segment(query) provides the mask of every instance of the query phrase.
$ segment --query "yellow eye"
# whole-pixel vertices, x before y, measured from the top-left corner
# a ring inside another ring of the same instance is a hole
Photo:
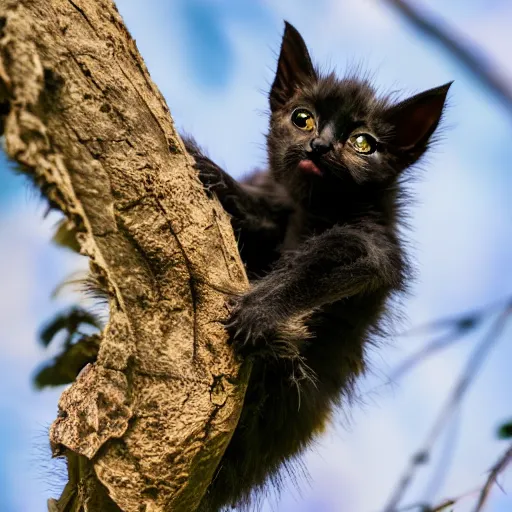
[[[314,117],[312,113],[306,109],[302,108],[299,108],[293,111],[291,119],[294,125],[301,130],[310,132],[310,131],[314,130],[315,126],[315,122]]]
[[[357,152],[365,154],[369,154],[374,152],[376,148],[376,141],[372,137],[367,134],[359,134],[352,136],[349,140],[352,145]]]

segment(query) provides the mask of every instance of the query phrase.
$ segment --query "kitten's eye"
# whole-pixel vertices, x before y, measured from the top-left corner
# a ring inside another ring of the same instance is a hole
[[[315,126],[315,121],[312,113],[306,109],[302,108],[297,108],[299,109],[294,110],[292,114],[291,119],[294,125],[301,130],[310,132],[310,131],[314,130]]]
[[[349,138],[350,142],[354,148],[358,153],[369,154],[374,152],[376,148],[376,141],[370,136],[366,134],[358,134]]]

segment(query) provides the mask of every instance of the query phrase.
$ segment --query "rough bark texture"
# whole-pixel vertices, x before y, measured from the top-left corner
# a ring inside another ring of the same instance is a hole
[[[71,388],[62,393],[59,415],[49,433],[54,448],[68,454],[70,481],[60,501],[50,500],[49,510],[193,511],[200,500],[236,424],[243,398],[246,370],[239,367],[225,341],[225,331],[221,323],[228,315],[223,292],[227,284],[242,291],[248,284],[229,222],[220,205],[206,197],[173,125],[167,105],[150,78],[146,68],[114,5],[108,0],[0,0],[0,109],[7,153],[30,174],[53,206],[61,209],[78,232],[82,252],[90,257],[93,267],[108,285],[110,296],[110,320],[102,338],[98,362],[85,368]]]

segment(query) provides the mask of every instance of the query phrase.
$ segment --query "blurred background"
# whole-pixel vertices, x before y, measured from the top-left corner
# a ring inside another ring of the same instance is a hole
[[[236,177],[265,164],[266,94],[273,77],[285,18],[297,27],[307,42],[314,60],[324,68],[335,67],[340,74],[357,63],[370,72],[380,91],[403,90],[404,96],[454,80],[444,124],[444,138],[427,158],[421,180],[411,185],[417,201],[412,210],[410,251],[419,276],[404,304],[404,329],[477,310],[512,296],[512,103],[498,97],[441,44],[417,30],[391,2],[372,0],[144,0],[117,0],[117,4],[156,82],[167,100],[178,128],[194,135],[216,161]],[[49,459],[45,432],[55,415],[61,389],[36,391],[31,380],[36,368],[53,353],[37,345],[37,333],[44,322],[78,297],[64,294],[51,301],[51,292],[70,274],[87,265],[83,258],[49,243],[59,216],[53,214],[43,219],[45,204],[0,155],[0,508],[1,512],[46,511],[46,498],[60,494],[59,470]],[[290,481],[279,502],[273,495],[264,503],[264,511],[325,512],[382,512],[412,456],[421,448],[454,383],[497,315],[491,311],[461,340],[424,361],[399,379],[394,372],[400,362],[436,337],[429,332],[391,340],[372,354],[372,373],[360,384],[359,399],[321,438],[305,459],[310,477],[301,482],[299,492]],[[507,441],[498,439],[497,428],[512,417],[512,320],[500,336],[430,454],[429,464],[421,466],[413,484],[408,488],[402,505],[421,503],[433,505],[466,495],[450,508],[458,512],[471,510],[491,467],[507,447]],[[465,40],[489,71],[499,74],[512,92],[512,2],[508,0],[411,0],[411,5],[436,15],[450,35]],[[502,474],[485,510],[499,512],[512,511],[512,468]]]

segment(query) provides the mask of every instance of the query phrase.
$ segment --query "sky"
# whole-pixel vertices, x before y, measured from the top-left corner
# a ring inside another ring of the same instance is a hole
[[[419,275],[404,303],[405,328],[482,307],[512,295],[511,200],[512,123],[501,104],[433,42],[420,36],[382,2],[371,0],[190,0],[121,0],[116,3],[147,64],[153,79],[163,92],[178,128],[194,135],[211,157],[236,177],[265,164],[266,94],[271,83],[285,19],[294,24],[304,36],[314,60],[325,69],[334,68],[341,74],[356,63],[371,72],[379,91],[403,90],[403,97],[453,80],[442,140],[422,166],[421,179],[410,186],[417,201],[411,209],[410,254]],[[85,259],[48,244],[59,216],[52,214],[44,219],[45,204],[0,155],[0,347],[0,508],[2,512],[46,511],[46,498],[59,495],[63,468],[50,461],[45,431],[55,417],[60,390],[36,392],[29,381],[35,370],[51,353],[37,345],[37,331],[51,315],[79,299],[74,295],[62,295],[52,301],[50,294],[63,279],[86,266]],[[425,344],[426,336],[393,338],[372,353],[372,373],[360,383],[359,401],[345,410],[305,457],[310,478],[297,489],[290,483],[279,500],[273,496],[263,504],[263,512],[381,512],[409,458],[421,446],[448,393],[475,346],[489,327],[488,321],[479,330],[398,381],[389,384],[391,372],[402,359]],[[439,476],[433,481],[427,468],[422,469],[405,502],[411,503],[430,498],[433,503],[472,491],[484,482],[487,471],[507,445],[495,436],[497,426],[512,415],[512,345],[510,324],[482,369],[429,467]],[[426,5],[473,42],[512,84],[511,36],[512,4],[505,0],[423,0]],[[512,511],[512,470],[499,479],[508,496],[497,488],[486,510],[493,512]],[[474,492],[453,509],[458,512],[472,510]]]

